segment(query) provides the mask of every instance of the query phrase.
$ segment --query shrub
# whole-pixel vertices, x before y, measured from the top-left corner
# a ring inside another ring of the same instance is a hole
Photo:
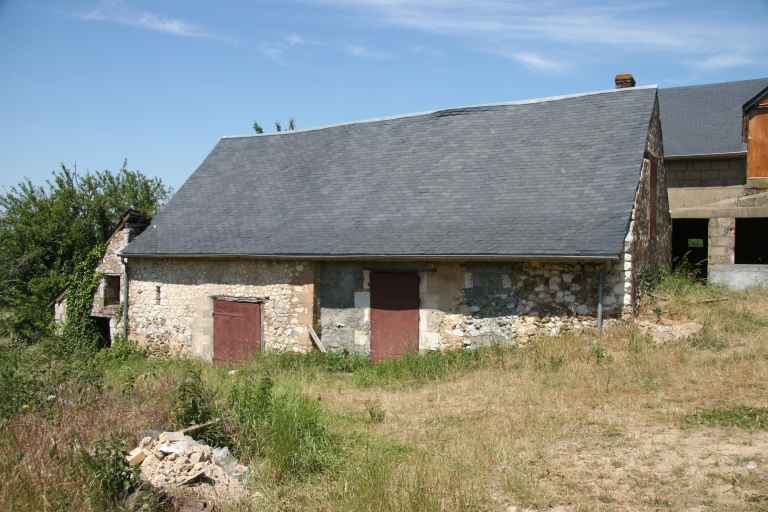
[[[205,388],[199,370],[195,369],[187,369],[182,377],[180,382],[174,391],[172,399],[172,408],[170,412],[170,417],[174,428],[183,428],[195,424],[199,424],[210,420],[212,415],[211,397]]]
[[[124,499],[139,486],[138,467],[128,466],[122,450],[126,447],[125,442],[113,437],[109,439],[98,442],[91,451],[82,450],[79,459],[80,466],[86,477],[87,496],[96,510],[104,510],[115,506]]]
[[[146,351],[138,346],[133,342],[125,338],[120,337],[113,340],[109,348],[99,351],[96,357],[99,363],[103,365],[120,364],[124,364],[133,361],[144,359],[146,358]]]
[[[21,359],[19,352],[15,350],[0,350],[0,424],[15,415],[24,408],[36,403],[40,393],[39,385],[30,374],[20,369]]]

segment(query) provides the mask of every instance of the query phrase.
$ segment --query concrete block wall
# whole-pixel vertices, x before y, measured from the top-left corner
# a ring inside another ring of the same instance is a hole
[[[668,179],[669,187],[681,188],[688,187],[718,187],[742,185],[746,184],[746,160],[742,157],[734,158],[702,159],[678,159],[666,160],[665,164],[668,169]]]

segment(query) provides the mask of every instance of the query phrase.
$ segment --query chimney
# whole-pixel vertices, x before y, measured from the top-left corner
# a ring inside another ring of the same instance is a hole
[[[615,76],[615,85],[616,89],[629,88],[636,86],[636,81],[631,73],[620,73]]]

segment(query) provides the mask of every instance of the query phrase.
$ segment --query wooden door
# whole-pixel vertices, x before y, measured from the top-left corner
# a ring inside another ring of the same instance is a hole
[[[747,171],[749,179],[760,178],[768,178],[768,113],[760,113],[753,116],[749,121],[748,136]]]
[[[375,361],[380,361],[384,359],[400,357],[407,353],[417,353],[419,346],[419,278],[417,273],[393,272],[372,272],[370,278],[371,300],[371,358]]]
[[[214,302],[214,361],[244,361],[253,357],[261,350],[261,303],[239,302],[231,300],[217,299]]]

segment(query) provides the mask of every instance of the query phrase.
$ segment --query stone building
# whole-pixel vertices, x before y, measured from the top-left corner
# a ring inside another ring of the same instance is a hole
[[[708,275],[710,281],[739,288],[761,284],[768,287],[768,111],[768,78],[666,89],[659,90],[671,213],[673,220],[673,259],[698,266],[702,275]]]
[[[521,341],[534,334],[595,325],[599,318],[633,314],[643,273],[669,264],[671,233],[656,87],[634,87],[623,78],[614,90],[510,103],[466,107],[282,133],[223,138],[147,229],[121,253],[127,259],[128,335],[142,344],[212,360],[244,360],[262,350],[310,351],[315,332],[326,349],[368,354],[376,360],[412,352]]]
[[[105,253],[96,270],[101,276],[100,282],[94,294],[91,315],[99,327],[105,344],[109,345],[115,337],[124,335],[123,306],[125,287],[125,267],[120,254],[134,238],[140,234],[149,225],[150,219],[140,212],[129,208],[123,216],[106,243]],[[54,304],[54,319],[57,324],[63,324],[66,320],[67,308],[65,291],[56,300]]]

